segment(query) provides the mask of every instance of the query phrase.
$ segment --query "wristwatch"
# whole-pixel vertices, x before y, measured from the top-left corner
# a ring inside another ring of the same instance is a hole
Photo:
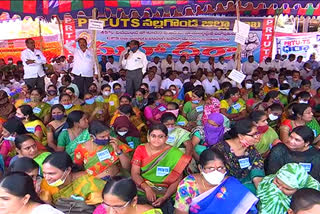
[[[121,149],[120,152],[116,152],[116,155],[119,156],[123,154],[123,151]]]

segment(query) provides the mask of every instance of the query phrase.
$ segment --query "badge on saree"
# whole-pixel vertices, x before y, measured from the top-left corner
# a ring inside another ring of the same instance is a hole
[[[241,158],[243,159],[239,159],[238,161],[241,169],[244,169],[249,167],[250,165],[250,163],[249,158]]]
[[[41,111],[42,110],[38,107],[34,107],[36,108],[33,108],[33,113],[35,114],[39,114]]]
[[[168,167],[164,167],[158,166],[156,172],[156,176],[165,176],[169,174],[170,172],[170,168]]]
[[[134,149],[134,142],[130,141],[132,142],[128,142],[128,146],[133,149]]]
[[[170,143],[174,143],[175,141],[175,136],[168,136],[168,138],[167,142]]]
[[[98,152],[97,153],[98,158],[100,162],[101,162],[107,159],[110,159],[111,157],[110,153],[108,149]]]
[[[315,137],[317,137],[317,131],[313,129],[312,132],[313,130],[314,136]]]
[[[180,121],[176,123],[178,124],[176,125],[183,126],[185,125],[185,121]]]
[[[110,106],[114,106],[114,101],[109,101]]]
[[[242,107],[241,106],[239,103],[235,103],[237,104],[232,105],[233,108],[237,110],[238,110]]]
[[[35,127],[27,127],[26,130],[31,133],[34,133],[35,131]]]
[[[160,106],[158,109],[162,112],[166,110],[167,109],[163,106]]]
[[[310,163],[299,163],[299,165],[300,165],[308,172],[310,172],[312,167],[312,164]]]
[[[197,106],[196,109],[197,112],[203,112],[203,105],[199,105],[201,106]]]

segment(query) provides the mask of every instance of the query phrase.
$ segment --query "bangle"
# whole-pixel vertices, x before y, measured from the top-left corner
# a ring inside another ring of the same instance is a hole
[[[120,152],[116,152],[116,155],[119,156],[123,154],[123,151],[121,149]]]

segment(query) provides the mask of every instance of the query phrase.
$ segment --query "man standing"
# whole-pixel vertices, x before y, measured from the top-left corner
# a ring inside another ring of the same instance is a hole
[[[45,73],[43,69],[43,64],[46,64],[46,59],[41,51],[37,49],[35,49],[35,42],[32,38],[28,38],[25,42],[27,49],[23,50],[21,54],[21,59],[23,63],[24,71],[24,80],[26,84],[31,86],[32,87],[40,88],[43,92],[45,88],[45,84],[44,79]]]
[[[143,75],[146,71],[147,66],[148,62],[147,58],[145,54],[139,50],[139,42],[136,40],[132,40],[129,46],[130,48],[124,56],[121,63],[123,68],[127,69],[126,84],[127,89],[127,93],[133,96],[135,95],[135,91],[139,88],[142,82],[143,76]]]
[[[70,73],[74,74],[74,81],[73,79],[74,84],[76,84],[79,89],[79,98],[83,98],[84,94],[88,92],[89,87],[93,81],[93,69],[95,69],[95,73],[97,73],[97,68],[98,67],[94,66],[95,62],[94,58],[93,51],[88,49],[87,46],[87,41],[83,38],[76,39],[80,48],[75,48],[73,47],[74,41],[69,43],[65,45],[65,48],[74,55],[74,62],[72,70],[72,72]]]

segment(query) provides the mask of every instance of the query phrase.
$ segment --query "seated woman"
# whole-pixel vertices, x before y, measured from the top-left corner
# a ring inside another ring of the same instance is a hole
[[[278,86],[278,82],[277,79],[273,78],[270,78],[268,82],[264,87],[263,90],[265,94],[269,93],[271,91],[277,91],[279,90]]]
[[[146,93],[147,92],[143,89],[142,88],[138,89],[135,93],[135,98],[132,99],[132,105],[133,107],[137,107],[138,109],[142,110],[147,106],[148,102],[147,98],[144,98],[144,97]]]
[[[29,105],[23,105],[19,107],[18,106],[16,113],[16,118],[21,120],[23,123],[25,127],[28,132],[34,134],[41,143],[45,146],[47,145],[46,132],[46,128],[41,120],[34,114],[31,106]]]
[[[40,89],[39,88],[35,88],[31,90],[31,93],[30,97],[31,101],[27,104],[29,105],[33,108],[33,112],[45,125],[48,124],[48,123],[50,119],[50,113],[49,115],[50,109],[50,105],[44,102],[42,102],[44,92]]]
[[[260,83],[254,83],[252,87],[252,97],[247,100],[246,103],[246,109],[248,113],[252,112],[255,107],[262,102],[262,101],[264,97],[264,92],[262,88],[262,84]]]
[[[101,90],[102,96],[98,96],[96,99],[96,102],[100,102],[105,103],[108,105],[108,110],[110,115],[113,115],[119,106],[119,98],[116,94],[112,93],[111,92],[111,86],[107,84],[105,84],[101,86]]]
[[[279,170],[282,166],[288,163],[298,163],[304,167],[308,173],[309,173],[316,179],[320,181],[320,154],[318,150],[312,146],[314,141],[314,136],[312,131],[309,127],[305,126],[299,126],[294,128],[290,134],[289,138],[285,144],[279,144],[272,149],[267,159],[266,164],[266,170],[267,174],[273,174]]]
[[[84,96],[84,104],[81,106],[84,113],[85,112],[87,114],[89,122],[90,122],[94,120],[98,120],[104,123],[107,123],[108,120],[110,116],[109,117],[108,109],[108,105],[104,103],[95,101],[95,97],[91,94],[90,93],[86,93]]]
[[[138,146],[133,156],[132,160],[131,177],[139,188],[139,195],[141,196],[141,200],[147,201],[156,207],[163,205],[166,201],[170,199],[176,191],[178,185],[182,178],[182,172],[189,163],[192,157],[183,154],[179,149],[166,144],[168,137],[168,130],[164,124],[155,124],[150,127],[148,136],[149,142],[146,144]]]
[[[26,104],[30,102],[30,95],[32,88],[30,85],[24,84],[21,89],[21,93],[18,93],[18,97],[15,100],[14,104],[17,109],[20,105]]]
[[[96,84],[95,83],[91,83],[88,88],[89,93],[93,95],[93,97],[97,97],[98,95],[98,88]]]
[[[73,105],[77,105],[80,106],[83,102],[84,101],[80,99],[75,95],[75,91],[74,88],[70,87],[68,87],[65,91],[65,93],[69,95],[71,98],[72,103]]]
[[[27,135],[17,135],[15,139],[15,144],[17,155],[11,159],[10,164],[8,165],[12,165],[17,159],[24,157],[26,157],[34,159],[40,167],[40,169],[42,169],[42,165],[44,160],[47,156],[51,154],[50,152],[46,152],[39,150],[38,151],[37,144],[33,138],[31,136]]]
[[[279,96],[280,103],[284,106],[288,105],[288,97],[290,90],[290,85],[286,83],[284,83],[280,85]]]
[[[76,172],[76,168],[73,167],[73,163],[71,157],[67,153],[63,152],[57,152],[52,154],[46,158],[43,164],[43,174],[44,178],[41,184],[41,191],[40,195],[41,199],[48,203],[55,205],[59,209],[59,199],[66,198],[77,198],[77,200],[83,201],[88,205],[94,205],[102,203],[102,190],[105,184],[106,183],[102,180],[94,177],[83,172]]]
[[[238,88],[236,87],[231,87],[226,93],[224,97],[224,100],[221,100],[220,107],[220,113],[224,115],[231,121],[237,121],[243,119],[246,115],[246,106],[245,101],[241,98],[240,97],[240,92]]]
[[[255,193],[256,188],[263,177],[265,177],[263,160],[261,156],[254,146],[258,143],[260,139],[260,135],[252,121],[247,119],[242,119],[244,120],[237,121],[225,135],[225,140],[215,145],[211,148],[216,148],[223,153],[227,161],[226,166],[228,171],[228,175],[232,176],[240,180],[240,182],[246,186],[251,192]]]
[[[280,214],[286,214],[289,208],[291,197],[298,189],[305,188],[312,188],[318,190],[320,189],[320,185],[319,182],[306,172],[303,166],[295,163],[289,163],[285,165],[275,174],[264,177],[260,183],[257,190],[257,197],[260,199],[259,204],[259,209],[261,214],[269,214],[273,213]]]
[[[144,116],[146,120],[147,125],[156,124],[160,123],[160,119],[162,115],[167,109],[166,105],[162,104],[160,94],[156,93],[158,92],[152,92],[154,93],[150,93],[148,97],[148,106],[145,107],[144,112]]]
[[[258,110],[260,110],[265,111],[268,107],[274,103],[280,103],[279,95],[279,91],[271,91],[269,92],[268,92],[261,103],[257,105],[255,109]]]
[[[162,214],[162,211],[159,209],[155,209],[149,205],[145,204],[138,204],[137,188],[133,180],[129,178],[115,177],[107,183],[104,188],[102,193],[103,201],[101,205],[96,208],[93,214],[107,214],[113,211],[117,213],[128,214]],[[122,188],[125,186],[127,188]]]
[[[16,109],[15,107],[12,103],[12,96],[10,100],[8,94],[4,90],[0,90],[0,118],[3,118],[1,119],[6,120],[14,116],[15,115]]]
[[[88,131],[89,122],[88,121],[87,117],[83,111],[73,111],[67,116],[67,120],[66,121],[68,125],[68,129],[63,130],[59,135],[58,139],[57,150],[58,151],[65,151],[72,157],[70,158],[74,158],[74,151],[76,148],[78,144],[83,143],[89,140],[90,139],[90,135]]]
[[[288,210],[288,214],[316,214],[319,212],[320,208],[320,191],[310,188],[304,188],[297,190],[292,196],[290,206]]]
[[[260,140],[255,146],[255,147],[262,157],[266,157],[269,154],[270,148],[280,142],[279,138],[277,134],[274,129],[269,126],[267,121],[267,117],[264,111],[257,110],[250,113],[249,118],[253,121],[254,125],[256,125],[258,131],[261,135]]]
[[[74,163],[81,166],[84,166],[88,174],[104,180],[110,179],[112,177],[119,174],[120,172],[125,173],[124,171],[130,171],[130,160],[127,153],[133,150],[128,146],[114,138],[110,137],[110,129],[98,121],[92,121],[89,126],[90,140],[77,146],[74,152]]]
[[[50,105],[51,106],[52,106],[59,103],[59,99],[57,86],[53,85],[49,85],[47,88],[47,96],[43,99],[43,103],[44,102]]]
[[[280,139],[283,143],[287,142],[289,138],[289,134],[295,127],[299,126],[303,126],[305,125],[312,129],[313,132],[315,137],[315,142],[318,142],[320,137],[320,128],[319,124],[315,119],[313,116],[312,109],[308,104],[298,103],[299,104],[294,104],[292,108],[293,113],[294,114],[284,121],[280,127]]]
[[[72,103],[72,99],[70,95],[65,93],[61,93],[63,94],[60,94],[59,99],[59,103],[65,108],[66,112],[67,115],[73,111],[81,110],[81,106],[79,105],[75,105]]]
[[[65,109],[64,108],[61,104],[56,104],[51,107],[51,116],[52,120],[51,121],[47,126],[47,139],[48,145],[52,150],[57,151],[57,145],[58,137],[61,132],[68,127],[66,121]]]
[[[274,103],[266,109],[266,114],[267,112],[268,117],[267,121],[269,126],[275,130],[278,135],[279,135],[280,131],[281,120],[281,116],[283,112],[283,106],[281,104],[275,103]]]
[[[226,176],[227,172],[226,165],[226,161],[223,155],[217,149],[207,149],[201,153],[198,166],[200,173],[189,175],[181,181],[178,187],[175,200],[175,214],[204,213],[210,213],[210,210],[219,210],[223,210],[223,213],[237,213],[238,206],[243,209],[241,213],[247,213],[251,208],[254,209],[254,205],[259,200],[252,193],[235,178]],[[222,196],[224,200],[221,200]]]
[[[178,125],[182,127],[186,126],[188,122],[186,118],[180,114],[180,112],[179,105],[177,103],[173,102],[169,102],[167,105],[167,109],[166,112],[170,112],[174,114],[177,118],[176,125]]]
[[[113,128],[116,134],[117,134],[117,138],[122,142],[126,144],[132,149],[136,149],[138,145],[142,144],[141,143],[140,138],[141,136],[139,130],[134,126],[126,115],[122,115],[122,116],[117,117],[113,125]]]
[[[2,179],[0,183],[1,203],[2,203],[1,210],[2,213],[13,213],[36,214],[44,214],[42,213],[51,214],[63,214],[62,212],[45,203],[41,200],[36,192],[34,187],[32,178],[28,175],[22,172],[14,172],[9,174]]]

